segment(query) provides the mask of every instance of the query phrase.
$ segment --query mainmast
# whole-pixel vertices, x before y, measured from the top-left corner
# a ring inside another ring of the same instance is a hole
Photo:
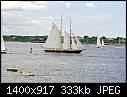
[[[70,22],[70,50],[71,48],[71,43],[72,45],[71,38],[71,19]]]
[[[61,25],[60,30],[62,36],[62,15],[64,14],[61,14]]]
[[[62,15],[64,14],[61,14],[61,24],[60,29],[61,37],[61,44],[63,40],[62,39],[63,39],[62,36]],[[61,47],[62,49],[62,44]]]

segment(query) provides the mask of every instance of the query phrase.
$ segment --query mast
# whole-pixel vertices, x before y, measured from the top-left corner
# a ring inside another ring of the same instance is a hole
[[[64,14],[61,14],[61,25],[60,29],[61,37],[61,49],[62,47],[62,40],[63,42],[62,33],[62,15]]]
[[[70,21],[70,50],[71,48],[71,19]]]
[[[62,15],[64,14],[61,14],[61,25],[60,30],[62,36]]]
[[[120,44],[120,36],[119,38],[119,46]]]

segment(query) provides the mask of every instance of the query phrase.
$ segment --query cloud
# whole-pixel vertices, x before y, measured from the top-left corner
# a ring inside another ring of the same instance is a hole
[[[73,18],[77,19],[81,19],[92,20],[96,20],[101,21],[110,20],[114,17],[113,16],[108,14],[106,15],[92,15],[80,16],[73,16]]]
[[[36,35],[41,35],[41,34],[46,33],[47,35],[49,24],[52,20],[50,19],[54,18],[50,16],[42,18],[41,16],[40,18],[27,14],[22,14],[22,12],[12,11],[2,11],[2,15],[1,17],[2,23],[1,21],[2,33],[4,34],[25,35],[35,35],[35,32],[39,33],[41,33]],[[43,29],[43,33],[42,32]]]
[[[71,6],[73,4],[69,3],[65,3],[65,4],[67,8]]]
[[[39,25],[41,23],[37,20],[30,20],[29,23],[31,23],[35,25]]]
[[[95,6],[94,3],[86,3],[86,7],[94,7]]]
[[[16,9],[29,10],[43,9],[47,8],[48,4],[46,1],[1,1],[1,9]]]
[[[64,6],[68,8],[73,4],[68,1],[57,1],[58,5],[60,3],[66,5]]]
[[[40,20],[38,18],[31,16],[23,14],[18,14],[20,13],[13,11],[15,12],[2,12],[2,17],[1,18],[2,20],[1,25],[4,26],[8,26],[6,27],[10,29],[10,26],[14,26],[12,27],[14,28],[22,29],[22,27],[36,27],[41,25],[40,22]]]

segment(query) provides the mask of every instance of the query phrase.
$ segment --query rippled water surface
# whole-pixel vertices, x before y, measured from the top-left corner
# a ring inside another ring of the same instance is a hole
[[[5,42],[5,43],[7,50],[7,54],[1,54],[1,82],[4,83],[15,83],[13,82],[20,83],[76,83],[74,82],[83,83],[120,83],[125,83],[126,81],[126,64],[125,47],[120,47],[118,48],[114,46],[106,46],[102,48],[98,48],[97,49],[95,45],[91,45],[83,46],[88,50],[85,50],[79,54],[75,54],[57,53],[51,53],[44,52],[42,43],[38,43],[18,42]],[[18,71],[19,72],[11,72],[6,70],[6,69],[11,67],[16,67],[25,71],[29,71],[36,75],[34,76],[25,76]],[[29,54],[29,51],[32,46],[33,52]]]

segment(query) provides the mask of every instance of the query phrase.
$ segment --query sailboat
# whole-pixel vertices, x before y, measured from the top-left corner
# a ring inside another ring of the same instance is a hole
[[[97,44],[96,42],[97,48],[99,48],[101,47],[101,42],[99,37],[97,37]]]
[[[103,38],[100,42],[100,38],[98,36],[97,39],[97,48],[104,47],[105,46],[104,43]]]
[[[1,37],[1,53],[8,53],[6,52],[4,40],[2,34]]]
[[[50,31],[44,47],[45,48],[44,51],[46,52],[50,52],[65,53],[78,53],[82,52],[83,49],[81,48],[83,47],[81,43],[78,39],[77,37],[73,36],[72,37],[71,28],[71,19],[70,22],[70,34],[68,34],[65,30],[64,33],[64,39],[62,44],[62,29],[60,32],[59,30],[55,24],[54,22],[52,25],[52,29]]]

